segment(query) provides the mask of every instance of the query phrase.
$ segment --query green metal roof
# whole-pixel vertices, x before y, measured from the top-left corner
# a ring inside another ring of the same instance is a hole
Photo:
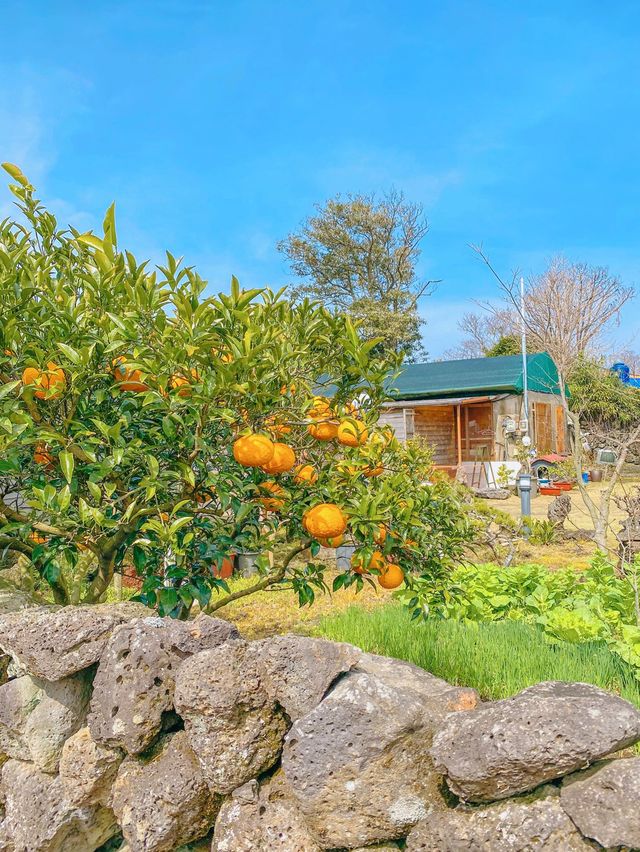
[[[523,365],[521,355],[515,355],[403,365],[401,374],[389,384],[390,397],[397,399],[424,399],[442,397],[483,395],[494,393],[523,393]],[[530,391],[560,394],[557,368],[549,355],[544,352],[527,355],[528,385]]]

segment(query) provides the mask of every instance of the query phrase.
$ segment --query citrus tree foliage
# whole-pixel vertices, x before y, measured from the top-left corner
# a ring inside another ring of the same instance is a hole
[[[106,213],[102,236],[59,230],[55,218],[35,199],[31,185],[17,168],[8,166],[22,219],[0,224],[0,547],[27,560],[58,603],[101,601],[116,572],[131,564],[144,579],[141,598],[164,614],[185,615],[195,601],[210,611],[237,597],[277,583],[292,583],[303,604],[313,601],[314,589],[325,589],[325,563],[315,559],[320,546],[307,519],[309,510],[322,504],[337,508],[346,521],[346,540],[359,547],[355,565],[334,580],[335,587],[382,579],[390,565],[409,583],[413,573],[437,574],[456,558],[467,534],[455,497],[443,482],[424,487],[431,470],[428,452],[418,445],[401,448],[376,422],[391,364],[374,355],[375,341],[363,343],[349,319],[306,301],[294,306],[282,292],[241,290],[234,278],[230,293],[208,296],[199,274],[167,254],[166,264],[154,272],[117,246],[113,208]],[[219,570],[229,553],[262,552],[257,582],[231,592]],[[239,438],[259,435],[286,447],[262,468],[237,452]]]

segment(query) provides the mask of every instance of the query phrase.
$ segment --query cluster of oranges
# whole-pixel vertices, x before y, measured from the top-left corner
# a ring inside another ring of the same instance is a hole
[[[47,363],[47,369],[43,370],[33,367],[26,367],[22,374],[22,383],[26,386],[32,386],[35,388],[34,395],[36,399],[54,399],[59,397],[64,391],[66,387],[66,377],[63,369],[58,366],[55,362],[51,361]]]
[[[25,387],[34,386],[34,398],[51,400],[60,397],[66,387],[66,378],[64,370],[54,362],[49,361],[45,370],[34,367],[26,367],[22,374],[22,382]],[[149,385],[143,380],[142,370],[127,365],[127,357],[120,356],[111,362],[110,367],[118,390],[136,393],[144,393],[150,389]],[[193,368],[189,372],[189,376],[181,374],[172,375],[169,381],[169,388],[177,391],[179,396],[188,397],[191,393],[191,383],[199,381],[200,377],[197,370]],[[230,356],[224,355],[220,359],[229,364]],[[10,351],[6,349],[5,354]]]
[[[236,461],[246,467],[256,467],[273,476],[294,470],[294,481],[299,484],[314,484],[319,475],[311,463],[296,466],[295,452],[289,445],[273,440],[266,435],[252,432],[236,439],[233,445],[233,454]],[[339,547],[343,542],[349,519],[336,503],[319,503],[307,510],[303,516],[302,523],[308,534],[325,547]],[[359,446],[367,440],[368,432],[364,423],[354,418],[338,423],[328,419],[332,415],[329,402],[321,398],[315,398],[309,415],[313,422],[307,427],[312,436],[317,437],[319,428],[324,425],[335,427],[335,436],[339,442],[351,446]],[[404,581],[404,574],[398,565],[387,560],[380,550],[375,550],[366,562],[359,554],[355,554],[352,561],[352,568],[358,575],[377,571],[379,584],[384,588],[391,589],[396,588]],[[268,480],[259,485],[261,495],[258,499],[265,510],[277,512],[284,507],[284,489],[276,481]],[[382,524],[374,539],[377,546],[383,546],[386,536],[386,529]]]

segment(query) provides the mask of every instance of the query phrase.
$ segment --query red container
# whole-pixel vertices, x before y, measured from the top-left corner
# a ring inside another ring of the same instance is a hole
[[[573,483],[569,482],[555,482],[553,487],[560,489],[562,491],[570,491],[574,488]]]
[[[539,490],[539,494],[547,496],[559,496],[564,491],[558,487],[552,487],[541,487]]]
[[[234,557],[225,557],[219,566],[216,564],[212,565],[212,572],[214,577],[220,579],[229,579],[234,573]]]

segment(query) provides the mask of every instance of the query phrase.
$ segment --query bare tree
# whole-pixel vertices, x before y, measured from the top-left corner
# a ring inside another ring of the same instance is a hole
[[[465,336],[462,342],[456,347],[445,353],[446,357],[457,360],[467,358],[485,357],[502,339],[518,334],[518,318],[516,313],[508,308],[492,308],[488,311],[486,306],[480,302],[481,312],[466,312],[457,324],[459,329]]]
[[[584,466],[586,441],[579,407],[572,405],[566,389],[577,369],[597,347],[605,331],[619,322],[620,312],[634,295],[633,288],[625,285],[604,267],[569,262],[561,257],[554,258],[545,272],[528,279],[525,290],[524,310],[521,310],[518,276],[516,272],[509,281],[502,279],[480,247],[473,247],[487,265],[498,281],[510,307],[524,324],[530,339],[536,349],[546,351],[553,359],[558,369],[561,401],[571,428],[571,445],[579,489],[593,523],[595,541],[601,549],[606,550],[611,500],[630,449],[640,440],[640,422],[631,422],[619,431],[615,443],[618,459],[607,485],[596,500],[584,485],[581,474]],[[601,369],[602,382],[608,378]]]

